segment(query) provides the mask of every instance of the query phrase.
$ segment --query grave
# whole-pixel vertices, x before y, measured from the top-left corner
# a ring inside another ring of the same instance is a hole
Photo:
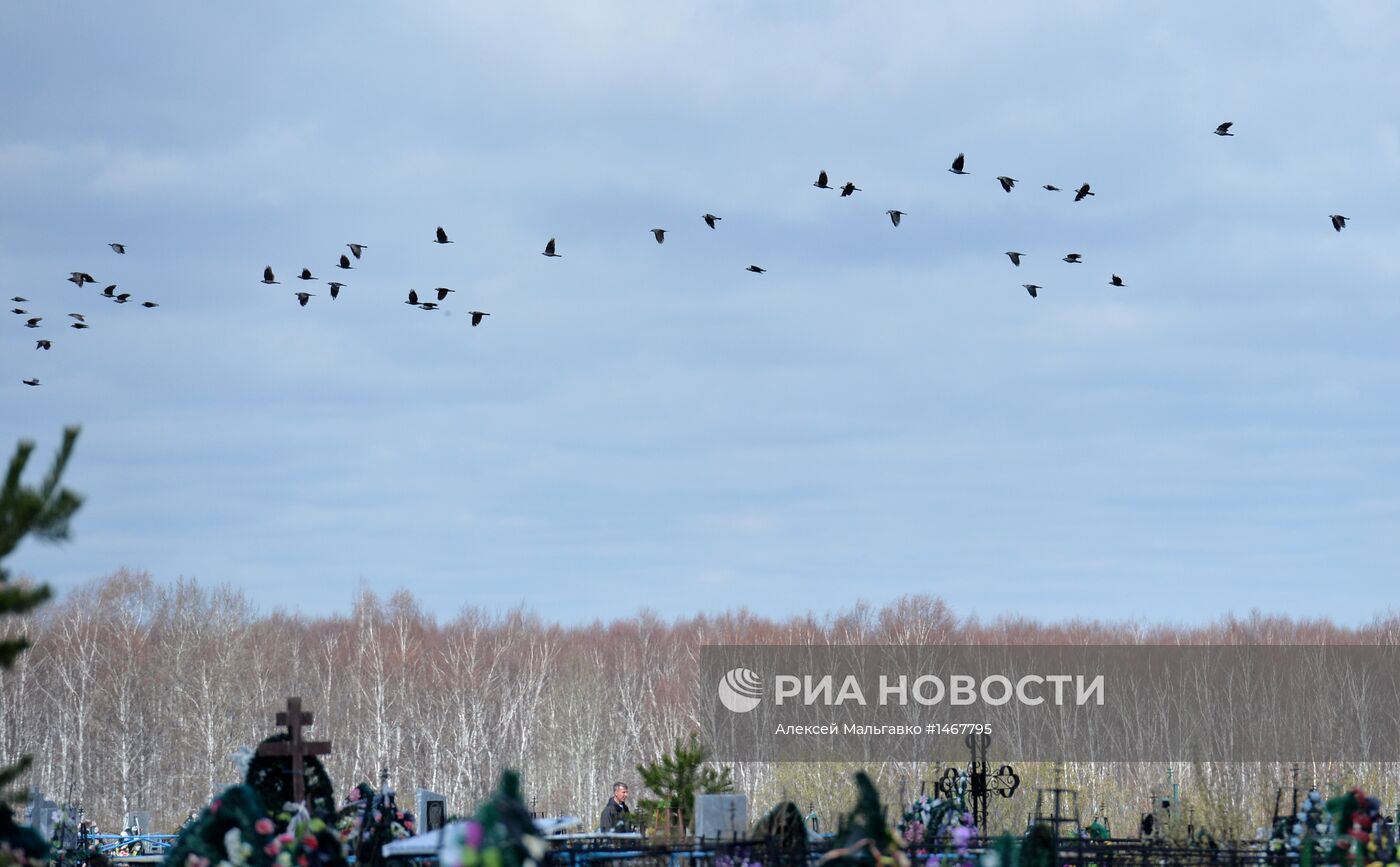
[[[36,791],[32,791],[28,803],[28,822],[45,840],[52,840],[55,828],[57,824],[60,812],[58,806],[55,802],[48,800]]]
[[[418,833],[425,833],[438,830],[446,824],[446,796],[421,787],[416,790],[415,805],[415,814],[418,819]]]
[[[152,822],[150,813],[146,811],[133,811],[125,814],[123,821],[123,833],[129,835],[142,835],[152,833]]]
[[[694,835],[698,838],[712,839],[729,838],[745,838],[748,834],[748,800],[745,794],[696,794],[695,799],[695,812]]]
[[[313,726],[313,713],[303,710],[300,697],[288,698],[287,711],[275,714],[276,725],[288,728],[288,739],[284,741],[266,741],[259,745],[255,753],[255,757],[289,757],[291,761],[292,800],[299,804],[306,804],[305,777],[305,758],[330,754],[331,746],[329,741],[308,742],[303,739],[303,727]]]

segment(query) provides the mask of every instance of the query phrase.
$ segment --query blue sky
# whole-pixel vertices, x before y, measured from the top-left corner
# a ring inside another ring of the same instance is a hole
[[[0,41],[0,292],[46,318],[39,331],[0,321],[0,443],[32,437],[50,454],[65,422],[84,425],[68,483],[88,497],[67,546],[22,546],[9,565],[64,589],[122,566],[240,586],[263,608],[344,611],[359,585],[412,589],[437,612],[520,604],[567,623],[654,609],[669,616],[741,606],[773,616],[932,592],[965,613],[1197,621],[1253,608],[1357,622],[1394,605],[1400,553],[1396,238],[1400,121],[1393,109],[1400,10],[1389,2],[1128,4],[526,3],[5,4]],[[330,280],[349,241],[369,245],[340,298],[295,305],[300,266]],[[63,280],[79,269],[161,307],[115,306]],[[443,312],[403,306],[408,288],[455,287]],[[848,200],[810,186],[820,169],[863,188]],[[1087,180],[1098,195],[1075,205],[1068,190]],[[87,314],[89,331],[67,329],[66,312]],[[1003,173],[1023,182],[1009,195],[993,179]],[[963,151],[970,177],[945,171]],[[494,314],[473,330],[467,309]],[[257,282],[271,263],[283,285]],[[553,236],[563,259],[538,255]],[[440,224],[457,243],[429,243]],[[909,212],[896,230],[884,210]],[[1354,220],[1337,234],[1329,213]]]

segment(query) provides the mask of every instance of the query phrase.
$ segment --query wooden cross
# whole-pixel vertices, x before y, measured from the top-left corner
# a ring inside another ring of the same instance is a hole
[[[292,766],[293,800],[297,803],[305,803],[305,779],[304,760],[306,756],[328,755],[332,744],[328,741],[307,742],[302,739],[302,728],[313,725],[313,713],[302,710],[300,697],[292,697],[288,699],[286,712],[277,712],[275,720],[277,726],[287,726],[290,740],[283,742],[260,743],[256,754],[260,756],[277,757],[290,757]]]

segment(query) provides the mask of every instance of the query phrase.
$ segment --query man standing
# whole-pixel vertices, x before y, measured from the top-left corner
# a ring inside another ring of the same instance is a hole
[[[628,791],[627,786],[621,782],[616,782],[613,787],[613,794],[603,809],[601,816],[600,827],[603,832],[631,831],[630,810],[626,802]]]

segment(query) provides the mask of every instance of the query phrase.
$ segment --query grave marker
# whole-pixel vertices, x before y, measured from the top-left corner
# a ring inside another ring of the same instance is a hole
[[[256,755],[270,757],[290,757],[292,768],[293,800],[300,804],[305,804],[305,758],[309,756],[322,756],[330,753],[331,745],[329,741],[308,742],[303,740],[302,729],[313,725],[313,713],[302,710],[300,697],[288,698],[287,711],[276,713],[275,724],[288,728],[289,740],[284,742],[263,743],[257,748]]]
[[[421,787],[416,790],[415,811],[419,821],[418,832],[423,833],[437,830],[445,826],[446,808],[446,796]]]

